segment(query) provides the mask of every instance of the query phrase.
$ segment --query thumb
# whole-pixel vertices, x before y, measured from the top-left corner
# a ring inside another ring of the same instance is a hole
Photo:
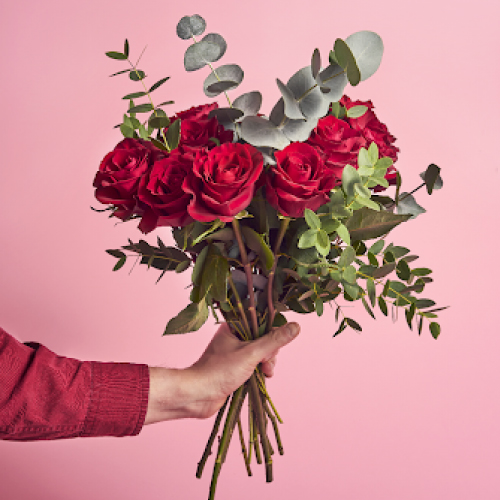
[[[300,327],[295,321],[273,329],[270,333],[259,338],[249,344],[252,348],[256,364],[267,360],[276,354],[279,349],[292,341],[300,332]]]

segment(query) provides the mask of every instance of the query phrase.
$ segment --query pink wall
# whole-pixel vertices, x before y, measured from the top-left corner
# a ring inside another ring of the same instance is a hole
[[[262,470],[247,480],[237,445],[232,447],[219,483],[218,499],[331,498],[342,500],[494,500],[500,498],[498,467],[500,459],[498,369],[499,335],[496,327],[498,270],[495,247],[499,220],[494,204],[498,182],[499,49],[498,4],[492,0],[403,2],[394,0],[343,2],[321,0],[306,3],[260,0],[244,3],[193,0],[185,2],[115,0],[78,2],[18,0],[0,5],[1,93],[0,239],[0,325],[23,341],[35,339],[61,354],[78,358],[185,366],[198,358],[215,329],[209,324],[197,333],[171,338],[160,337],[166,321],[186,304],[188,276],[174,275],[155,286],[155,272],[111,273],[113,261],[104,251],[141,236],[133,224],[118,225],[88,208],[95,203],[91,184],[100,160],[120,138],[113,128],[124,109],[119,97],[137,88],[125,79],[107,77],[123,66],[103,56],[107,50],[119,50],[128,36],[134,57],[148,44],[143,62],[152,82],[168,74],[173,78],[158,91],[163,98],[177,101],[171,111],[207,101],[200,88],[206,72],[186,74],[181,65],[186,44],[175,36],[175,25],[182,15],[199,13],[207,19],[209,31],[222,32],[230,47],[221,63],[238,62],[247,73],[241,91],[262,90],[266,113],[279,95],[274,78],[284,79],[309,62],[313,48],[320,47],[325,57],[335,38],[366,28],[380,33],[387,48],[380,71],[350,95],[374,100],[380,118],[388,124],[401,149],[399,165],[408,188],[418,183],[418,174],[432,161],[443,167],[445,188],[429,199],[425,193],[419,198],[430,212],[394,232],[394,241],[412,248],[436,273],[430,296],[453,307],[441,315],[443,332],[439,341],[410,332],[403,322],[373,321],[360,309],[354,314],[366,327],[361,336],[349,331],[332,340],[333,314],[329,310],[323,318],[301,317],[303,334],[281,354],[276,377],[268,384],[285,421],[282,432],[287,454],[275,461],[275,483],[265,484]],[[212,421],[180,421],[146,428],[137,438],[110,438],[17,444],[0,441],[0,498],[10,500],[205,498],[210,475],[199,481],[193,476]]]

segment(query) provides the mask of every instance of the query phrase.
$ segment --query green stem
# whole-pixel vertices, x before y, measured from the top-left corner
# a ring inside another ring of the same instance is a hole
[[[229,395],[224,404],[221,408],[218,413],[208,441],[201,459],[198,465],[196,473],[196,478],[201,478],[205,464],[208,458],[211,453],[212,446],[218,431],[224,412],[227,406],[229,399]]]
[[[249,462],[248,457],[247,451],[244,439],[241,421],[240,417],[238,415],[237,423],[238,427],[238,431],[243,455],[248,476],[252,476],[252,473]]]

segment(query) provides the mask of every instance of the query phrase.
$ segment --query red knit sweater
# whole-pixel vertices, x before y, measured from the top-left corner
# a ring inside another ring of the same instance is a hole
[[[43,346],[35,343],[22,344],[0,328],[0,439],[26,441],[33,440],[96,436],[130,436],[138,434],[144,423],[147,408],[149,387],[149,371],[147,365],[119,363],[85,362],[58,356]]]

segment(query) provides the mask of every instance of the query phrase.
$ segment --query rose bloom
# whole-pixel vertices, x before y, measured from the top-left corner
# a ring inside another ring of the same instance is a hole
[[[254,147],[248,144],[226,143],[209,150],[203,149],[198,151],[191,171],[184,181],[182,188],[193,196],[188,208],[189,214],[196,220],[203,222],[209,222],[218,218],[224,222],[231,222],[234,216],[249,205],[253,197],[257,182],[262,172],[263,166],[263,158],[261,153]]]
[[[371,142],[375,142],[379,149],[380,156],[391,158],[395,163],[398,157],[399,148],[392,144],[397,140],[394,136],[390,134],[385,124],[379,121],[373,110],[374,107],[371,101],[352,101],[348,96],[343,96],[339,102],[348,109],[354,106],[363,105],[369,107],[365,114],[358,118],[345,118],[346,122],[355,130],[362,134],[367,142],[367,147]],[[386,178],[392,186],[396,183],[396,170],[393,165],[387,170]],[[374,191],[380,191],[386,188],[378,187]]]
[[[216,142],[209,140],[212,138],[218,139],[220,143],[233,142],[233,132],[225,129],[219,123],[215,117],[208,118],[208,114],[219,106],[215,103],[210,105],[202,105],[197,107],[193,107],[188,110],[177,113],[174,117],[170,117],[171,122],[178,118],[181,118],[181,130],[180,145],[191,147],[206,147],[210,149],[216,146]]]
[[[187,207],[192,197],[182,189],[182,184],[185,178],[191,170],[194,158],[194,151],[175,149],[167,156],[155,162],[149,174],[142,177],[138,190],[138,197],[144,212],[140,223],[138,227],[143,233],[147,233],[160,226],[184,226],[193,221],[187,211]]]
[[[360,132],[352,129],[349,124],[344,121],[339,119],[332,115],[328,115],[318,121],[316,128],[312,131],[311,135],[307,142],[317,150],[322,158],[326,166],[335,177],[335,183],[340,185],[343,169],[348,164],[357,167],[357,159],[359,151],[361,147],[366,147],[366,141]]]
[[[266,197],[269,203],[283,215],[296,218],[303,217],[306,208],[316,211],[322,205],[329,201],[329,193],[335,185],[335,179],[330,170],[326,168],[322,158],[315,148],[305,143],[292,143],[282,150],[275,153],[277,164],[269,168],[266,174]]]
[[[131,215],[139,211],[136,198],[139,183],[142,177],[148,173],[155,160],[163,156],[163,152],[156,148],[148,141],[130,138],[125,138],[109,153],[105,156],[94,179],[93,185],[96,189],[95,196],[101,203],[115,205],[113,215],[123,220],[127,220]]]

